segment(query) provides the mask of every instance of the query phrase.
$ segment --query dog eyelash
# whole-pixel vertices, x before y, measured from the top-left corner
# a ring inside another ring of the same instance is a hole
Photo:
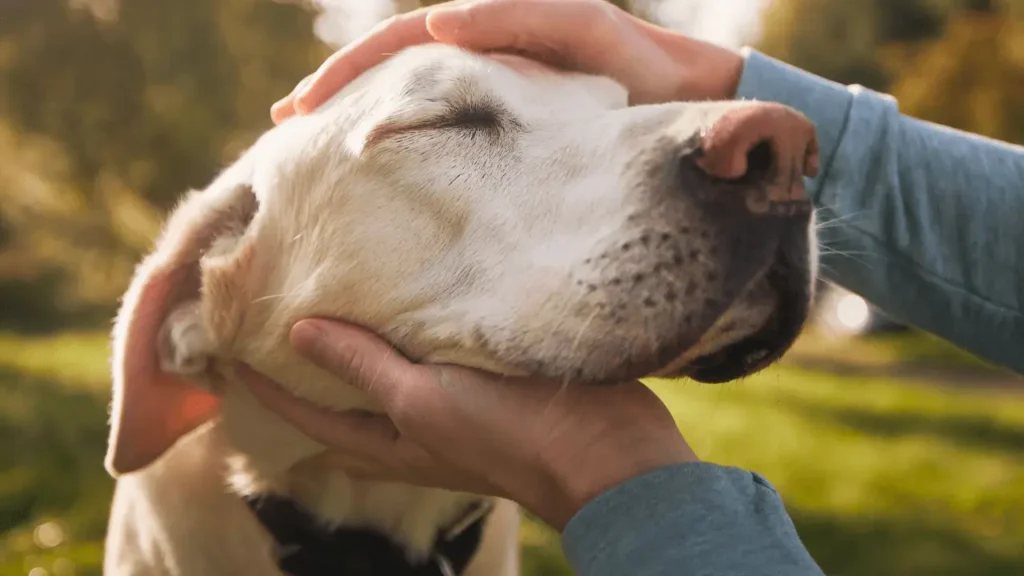
[[[507,128],[522,128],[521,123],[498,107],[487,105],[450,105],[445,114],[438,118],[413,125],[392,124],[386,123],[377,126],[369,132],[364,147],[368,149],[389,138],[405,133],[423,130],[442,130],[446,129],[465,130],[475,133],[480,132],[487,132],[497,135],[501,133]]]
[[[483,94],[466,89],[455,93],[442,100],[445,108],[445,114],[441,117],[440,127],[451,128],[462,128],[474,130],[501,131],[508,129],[522,129],[523,125],[503,104],[501,100],[487,94]]]
[[[476,130],[492,130],[499,129],[504,126],[506,115],[498,109],[490,106],[464,105],[452,107],[446,116],[438,123],[438,127],[445,128],[462,128]]]

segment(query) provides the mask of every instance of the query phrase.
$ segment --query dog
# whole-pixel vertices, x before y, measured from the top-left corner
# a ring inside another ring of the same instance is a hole
[[[515,55],[470,53],[454,47],[433,44],[406,49],[361,76],[313,113],[288,120],[268,131],[204,190],[190,193],[173,212],[153,252],[140,264],[123,300],[113,334],[113,399],[107,468],[117,479],[105,549],[106,576],[162,576],[351,574],[517,575],[519,510],[511,502],[437,489],[360,480],[347,476],[327,450],[260,405],[235,378],[232,367],[239,360],[281,383],[289,392],[328,408],[379,410],[366,396],[298,356],[288,344],[289,328],[302,317],[336,317],[372,329],[416,362],[459,364],[505,375],[540,375],[592,386],[653,375],[722,383],[757,371],[777,360],[794,341],[807,315],[817,263],[813,212],[802,192],[802,174],[814,170],[813,126],[786,107],[741,101],[629,106],[627,90],[609,78],[559,71]]]

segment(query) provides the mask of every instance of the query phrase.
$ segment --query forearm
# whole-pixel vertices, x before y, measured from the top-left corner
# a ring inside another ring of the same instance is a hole
[[[575,572],[581,576],[665,576],[678,574],[726,576],[822,575],[821,571],[804,548],[778,495],[765,479],[748,471],[705,463],[689,463],[662,468],[613,488],[592,501],[573,518],[563,532],[562,538],[567,557]]]
[[[1018,223],[1024,212],[1024,149],[916,120],[900,114],[895,99],[868,90],[837,85],[750,51],[737,91],[739,97],[781,102],[804,112],[817,126],[822,154],[822,173],[807,188],[819,210],[822,275],[858,293],[894,317],[934,333],[995,363],[1023,372],[1024,315],[1020,309],[1024,296],[1024,226]]]

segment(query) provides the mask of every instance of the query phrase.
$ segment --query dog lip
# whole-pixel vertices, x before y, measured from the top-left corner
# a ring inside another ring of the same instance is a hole
[[[702,383],[723,383],[752,375],[771,365],[783,356],[797,338],[808,316],[810,301],[809,282],[804,282],[803,273],[795,272],[801,277],[798,289],[794,289],[792,262],[781,251],[765,277],[781,299],[779,306],[760,329],[753,334],[716,352],[695,359],[680,370],[676,377],[687,377]]]

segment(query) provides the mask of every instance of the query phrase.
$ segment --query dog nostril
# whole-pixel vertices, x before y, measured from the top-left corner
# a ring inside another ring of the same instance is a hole
[[[768,178],[773,168],[774,160],[774,151],[771,143],[767,140],[762,140],[747,152],[746,161],[747,165],[747,169],[742,179],[749,182],[756,182],[764,180]]]

